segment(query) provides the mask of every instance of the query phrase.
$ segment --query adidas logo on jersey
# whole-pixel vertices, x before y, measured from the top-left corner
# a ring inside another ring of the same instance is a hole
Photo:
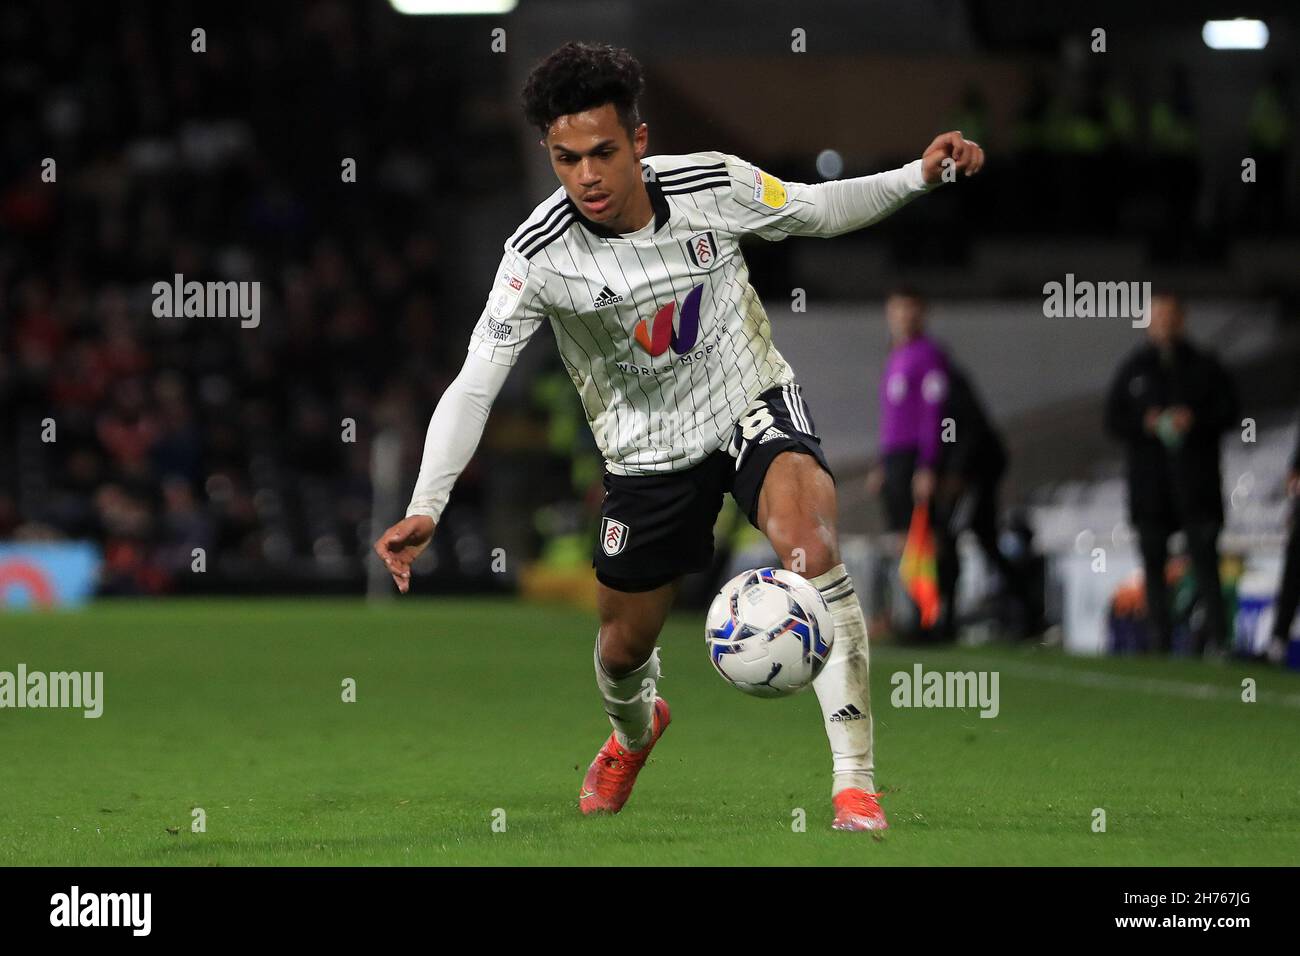
[[[866,715],[852,704],[848,704],[827,719],[833,722],[839,722],[866,719]]]
[[[778,428],[773,427],[769,427],[760,439],[758,444],[762,444],[777,438],[787,438],[787,434]]]
[[[593,307],[598,309],[624,301],[624,296],[615,293],[606,285],[599,294],[593,301]]]

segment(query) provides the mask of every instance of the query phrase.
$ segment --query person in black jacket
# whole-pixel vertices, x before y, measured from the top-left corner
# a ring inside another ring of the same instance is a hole
[[[963,530],[972,532],[992,570],[996,572],[1002,587],[999,604],[1014,602],[1013,628],[1021,638],[1041,630],[1041,601],[1035,601],[1026,575],[1004,555],[999,544],[998,487],[1009,465],[1006,445],[987,413],[966,371],[948,358],[948,388],[944,406],[944,433],[940,450],[935,506],[936,518],[946,530],[945,538],[955,542]],[[960,568],[954,546],[951,556],[953,566],[939,575],[950,602],[954,597]]]
[[[1276,601],[1272,639],[1268,654],[1269,659],[1279,663],[1284,660],[1291,626],[1300,603],[1300,437],[1292,456],[1285,491],[1293,500],[1290,531],[1285,551],[1283,574]]]
[[[996,487],[1005,473],[1008,462],[1006,447],[1000,435],[988,417],[967,373],[949,359],[948,388],[944,406],[945,418],[951,421],[951,441],[946,435],[941,445],[939,462],[940,484],[948,486],[949,494],[944,495],[970,514],[957,515],[961,529],[968,528],[976,533],[984,552],[996,551],[997,516]]]
[[[1224,368],[1211,353],[1192,344],[1183,334],[1184,315],[1181,301],[1170,293],[1152,297],[1147,342],[1135,350],[1121,365],[1110,388],[1105,411],[1106,430],[1126,446],[1129,517],[1138,533],[1144,570],[1149,623],[1155,648],[1166,652],[1173,643],[1165,575],[1169,535],[1183,529],[1200,594],[1207,612],[1205,645],[1226,650],[1227,623],[1218,567],[1217,539],[1224,520],[1219,440],[1239,419],[1235,385]]]

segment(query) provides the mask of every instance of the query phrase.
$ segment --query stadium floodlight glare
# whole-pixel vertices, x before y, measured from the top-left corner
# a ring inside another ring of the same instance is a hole
[[[1269,32],[1266,24],[1260,20],[1238,18],[1231,20],[1212,20],[1204,23],[1202,33],[1203,40],[1208,47],[1215,50],[1261,50],[1266,47],[1269,37]]]
[[[517,0],[389,0],[391,6],[399,13],[410,15],[495,14],[502,14],[512,12],[517,5]]]
[[[835,149],[823,149],[816,158],[816,167],[819,174],[826,180],[838,179],[844,172],[844,163],[842,155]]]

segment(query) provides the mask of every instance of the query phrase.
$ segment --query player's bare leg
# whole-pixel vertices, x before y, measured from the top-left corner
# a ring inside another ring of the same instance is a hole
[[[869,656],[865,619],[852,581],[840,559],[837,535],[837,499],[833,480],[811,455],[785,450],[774,459],[765,476],[759,497],[757,520],[785,567],[808,578],[821,592],[833,614],[836,630],[830,659],[813,684],[820,704],[833,757],[832,797],[836,812],[834,828],[851,830],[884,830],[888,825],[875,793],[872,719],[870,707]]]
[[[630,795],[636,777],[670,720],[668,705],[655,693],[660,670],[656,642],[676,592],[676,582],[645,592],[620,592],[598,582],[598,607],[601,623],[597,638],[594,662],[597,680],[613,730],[588,770],[579,793],[579,807],[584,814],[619,811]]]

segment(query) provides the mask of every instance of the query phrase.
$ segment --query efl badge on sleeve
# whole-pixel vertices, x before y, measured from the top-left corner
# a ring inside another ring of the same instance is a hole
[[[788,198],[786,188],[781,181],[756,167],[753,168],[755,182],[753,195],[755,200],[773,209],[782,209],[786,204]]]
[[[523,270],[518,270],[512,265],[503,265],[491,296],[490,314],[495,318],[501,319],[510,315],[517,306],[525,284],[527,275],[526,261]]]
[[[698,268],[707,270],[713,266],[717,259],[717,244],[712,230],[693,235],[684,243],[687,255],[692,264]]]
[[[604,552],[610,556],[615,556],[624,550],[629,529],[627,525],[613,519],[606,517],[602,519],[601,542]]]

